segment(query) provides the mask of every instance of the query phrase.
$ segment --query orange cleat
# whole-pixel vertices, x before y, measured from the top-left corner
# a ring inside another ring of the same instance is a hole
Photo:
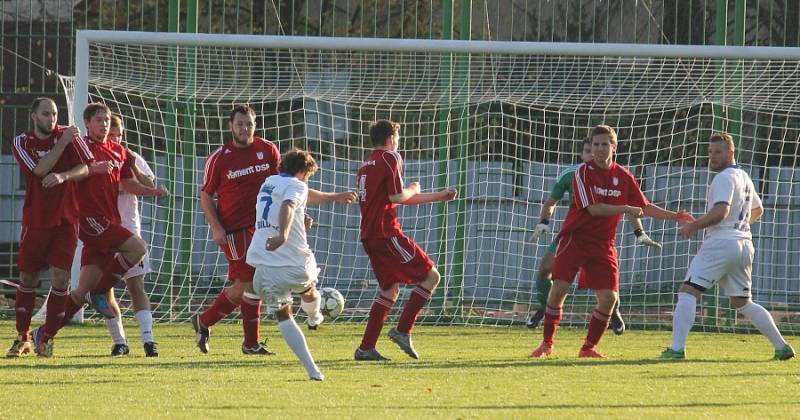
[[[551,343],[542,342],[539,347],[532,352],[529,357],[532,358],[544,358],[550,355],[553,351],[554,345]]]
[[[599,358],[603,359],[607,358],[605,355],[597,351],[595,347],[590,347],[592,348],[581,348],[578,355],[579,358]]]

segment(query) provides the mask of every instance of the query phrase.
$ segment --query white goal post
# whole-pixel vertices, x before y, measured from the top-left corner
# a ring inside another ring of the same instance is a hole
[[[311,181],[312,187],[328,190],[355,189],[354,171],[370,148],[365,127],[377,117],[401,122],[407,181],[419,180],[425,190],[451,185],[460,188],[461,197],[454,203],[402,208],[403,228],[435,259],[443,274],[443,284],[421,318],[422,323],[520,324],[536,306],[533,283],[538,264],[552,237],[532,243],[527,240],[557,174],[576,160],[582,138],[593,124],[608,123],[620,132],[619,160],[637,176],[648,199],[671,210],[685,208],[697,216],[704,212],[706,188],[712,176],[707,167],[706,140],[713,130],[730,130],[737,140],[737,160],[750,172],[764,200],[765,215],[755,227],[754,298],[767,307],[784,330],[800,334],[800,155],[800,48],[469,41],[200,34],[80,30],[76,39],[76,71],[70,112],[75,124],[88,101],[103,101],[124,118],[130,145],[151,161],[159,179],[169,183],[175,195],[168,201],[143,200],[144,235],[151,247],[154,272],[148,280],[159,320],[183,320],[205,304],[224,286],[225,261],[211,240],[196,198],[205,156],[227,138],[226,114],[233,103],[248,102],[259,114],[258,135],[274,140],[282,152],[294,145],[309,149],[320,163],[321,170]],[[668,327],[675,292],[700,242],[680,239],[674,224],[645,219],[645,229],[665,247],[660,252],[636,246],[629,226],[623,222],[616,240],[620,253],[622,310],[634,327]],[[323,268],[322,285],[339,288],[347,300],[346,319],[363,320],[375,295],[376,284],[358,240],[358,208],[330,205],[308,210],[318,223],[308,238]],[[702,300],[700,321],[708,330],[750,330],[717,292]],[[584,324],[593,298],[577,289],[566,307],[565,323]],[[559,203],[555,231],[566,214],[566,202]]]

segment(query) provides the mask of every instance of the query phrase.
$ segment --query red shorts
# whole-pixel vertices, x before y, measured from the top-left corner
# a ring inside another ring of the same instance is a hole
[[[381,290],[386,290],[398,283],[415,284],[422,282],[435,265],[428,255],[411,239],[402,234],[388,239],[372,239],[362,240],[363,247],[370,260],[374,272]]]
[[[21,272],[30,273],[36,273],[43,269],[46,265],[67,271],[71,268],[77,244],[77,225],[66,223],[56,227],[40,229],[23,227],[20,239],[17,266]]]
[[[246,263],[246,259],[247,251],[252,240],[255,231],[255,227],[249,227],[231,232],[226,234],[226,245],[222,247],[228,262],[228,277],[229,281],[253,282],[255,268]]]
[[[79,237],[83,243],[83,249],[81,257],[81,266],[96,265],[104,267],[123,243],[135,234],[131,231],[119,224],[114,223],[102,217],[95,217],[91,218],[82,218],[80,222]]]
[[[582,240],[572,235],[560,237],[553,264],[552,273],[552,278],[569,282],[573,282],[577,273],[581,269],[581,276],[578,287],[597,290],[602,289],[609,289],[617,291],[619,286],[619,269],[616,249],[613,245]]]

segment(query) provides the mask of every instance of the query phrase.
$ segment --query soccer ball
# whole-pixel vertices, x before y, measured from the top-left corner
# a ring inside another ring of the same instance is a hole
[[[343,312],[345,303],[343,295],[336,289],[329,287],[325,287],[320,290],[321,298],[321,312],[326,318],[331,320],[336,318]]]

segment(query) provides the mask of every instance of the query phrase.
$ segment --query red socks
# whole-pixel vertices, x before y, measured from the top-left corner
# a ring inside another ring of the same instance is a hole
[[[402,312],[397,327],[397,331],[404,333],[410,333],[414,326],[414,324],[419,313],[423,307],[431,298],[431,292],[421,286],[417,286],[412,292],[411,295]]]
[[[70,295],[67,289],[61,289],[51,288],[47,301],[45,325],[43,331],[57,331],[71,319],[80,308],[75,309],[69,319],[65,319],[67,303],[72,301],[69,297]]]
[[[16,294],[15,307],[16,327],[18,334],[23,336],[25,342],[30,340],[30,326],[35,304],[35,288],[27,288],[21,285],[17,290]]]
[[[543,342],[552,345],[554,342],[555,335],[563,315],[563,308],[554,308],[548,305],[545,310],[545,315],[543,325]]]
[[[224,291],[215,299],[212,305],[201,314],[200,320],[205,327],[210,327],[217,323],[220,320],[224,318],[228,315],[238,306],[231,302]]]
[[[104,268],[103,273],[97,284],[91,292],[93,294],[103,294],[110,290],[134,264],[127,260],[121,253],[117,253],[107,264]]]
[[[253,347],[259,343],[260,335],[261,300],[255,300],[242,296],[240,305],[244,334],[244,345],[249,348]]]
[[[589,323],[588,332],[582,349],[591,349],[598,345],[604,333],[608,327],[609,321],[609,315],[601,313],[596,308],[593,312]]]
[[[376,344],[381,331],[394,302],[380,295],[376,299],[371,308],[367,324],[361,344],[359,347],[362,350],[369,350],[374,348]]]
[[[62,315],[58,316],[59,312],[54,313],[55,316],[51,317],[49,305],[48,306],[48,312],[44,329],[45,336],[51,337],[55,336],[57,332],[71,320],[74,316],[84,305],[75,303],[74,297],[71,293],[67,293],[63,296],[62,304],[64,304],[61,311]],[[52,295],[49,299],[53,299]]]

